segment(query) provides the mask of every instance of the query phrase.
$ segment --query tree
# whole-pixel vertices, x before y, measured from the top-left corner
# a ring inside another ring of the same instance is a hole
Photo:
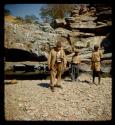
[[[7,9],[4,10],[4,15],[7,16],[11,15],[11,11]]]
[[[26,23],[31,23],[38,22],[36,21],[40,19],[38,18],[34,15],[26,15],[25,18]]]
[[[74,4],[46,4],[48,5],[44,5],[40,10],[41,11],[40,14],[42,19],[45,20],[47,19],[48,21],[53,22],[51,21],[57,18],[62,18],[66,17],[70,15],[72,8],[73,10]]]
[[[24,18],[19,16],[18,15],[15,19],[17,23],[21,23],[19,22],[24,23]]]

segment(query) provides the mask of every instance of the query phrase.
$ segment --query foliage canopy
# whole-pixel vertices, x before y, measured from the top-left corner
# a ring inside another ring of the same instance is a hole
[[[66,17],[70,15],[72,8],[73,10],[74,4],[46,4],[48,5],[44,5],[40,10],[41,12],[40,13],[41,17],[44,21],[49,22],[50,20],[50,22],[55,19],[58,18],[62,18]]]

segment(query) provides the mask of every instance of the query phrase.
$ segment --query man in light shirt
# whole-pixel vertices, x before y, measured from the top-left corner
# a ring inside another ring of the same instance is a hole
[[[80,57],[79,56],[79,51],[77,50],[75,50],[75,53],[72,58],[71,65],[71,74],[70,72],[72,81],[76,81],[79,75],[79,68],[81,61]]]
[[[48,67],[51,72],[49,73],[51,73],[50,80],[50,87],[52,91],[53,93],[54,91],[54,87],[60,87],[62,88],[61,82],[61,78],[62,72],[66,67],[66,62],[67,64],[65,53],[63,49],[60,41],[58,41],[56,45],[57,46],[53,48],[50,52],[48,59]]]
[[[101,75],[101,63],[102,53],[99,49],[99,46],[98,45],[94,45],[94,50],[92,52],[92,58],[91,59],[92,63],[91,68],[93,72],[93,83],[96,83],[94,82],[96,75],[98,78],[98,82],[100,85]]]

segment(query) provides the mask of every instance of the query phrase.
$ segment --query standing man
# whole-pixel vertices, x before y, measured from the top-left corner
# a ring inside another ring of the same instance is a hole
[[[80,57],[79,56],[79,51],[77,50],[76,49],[75,53],[72,58],[71,65],[71,77],[72,81],[76,81],[79,75],[79,69],[81,61]]]
[[[91,68],[93,71],[93,83],[96,83],[94,82],[96,75],[98,78],[98,82],[100,85],[101,75],[101,63],[102,53],[103,52],[99,51],[99,46],[98,45],[94,45],[94,51],[92,53],[92,58],[91,59],[92,63]]]
[[[58,87],[62,88],[61,82],[61,78],[62,72],[66,67],[66,62],[67,64],[65,53],[63,49],[60,41],[58,41],[56,45],[57,46],[53,48],[50,52],[48,59],[48,67],[51,72],[49,73],[51,73],[50,80],[50,86],[53,93],[54,91],[54,87]]]

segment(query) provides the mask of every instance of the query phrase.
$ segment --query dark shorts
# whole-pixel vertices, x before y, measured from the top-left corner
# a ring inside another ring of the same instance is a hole
[[[93,74],[93,76],[100,77],[101,73],[101,71],[95,71],[94,69]]]

